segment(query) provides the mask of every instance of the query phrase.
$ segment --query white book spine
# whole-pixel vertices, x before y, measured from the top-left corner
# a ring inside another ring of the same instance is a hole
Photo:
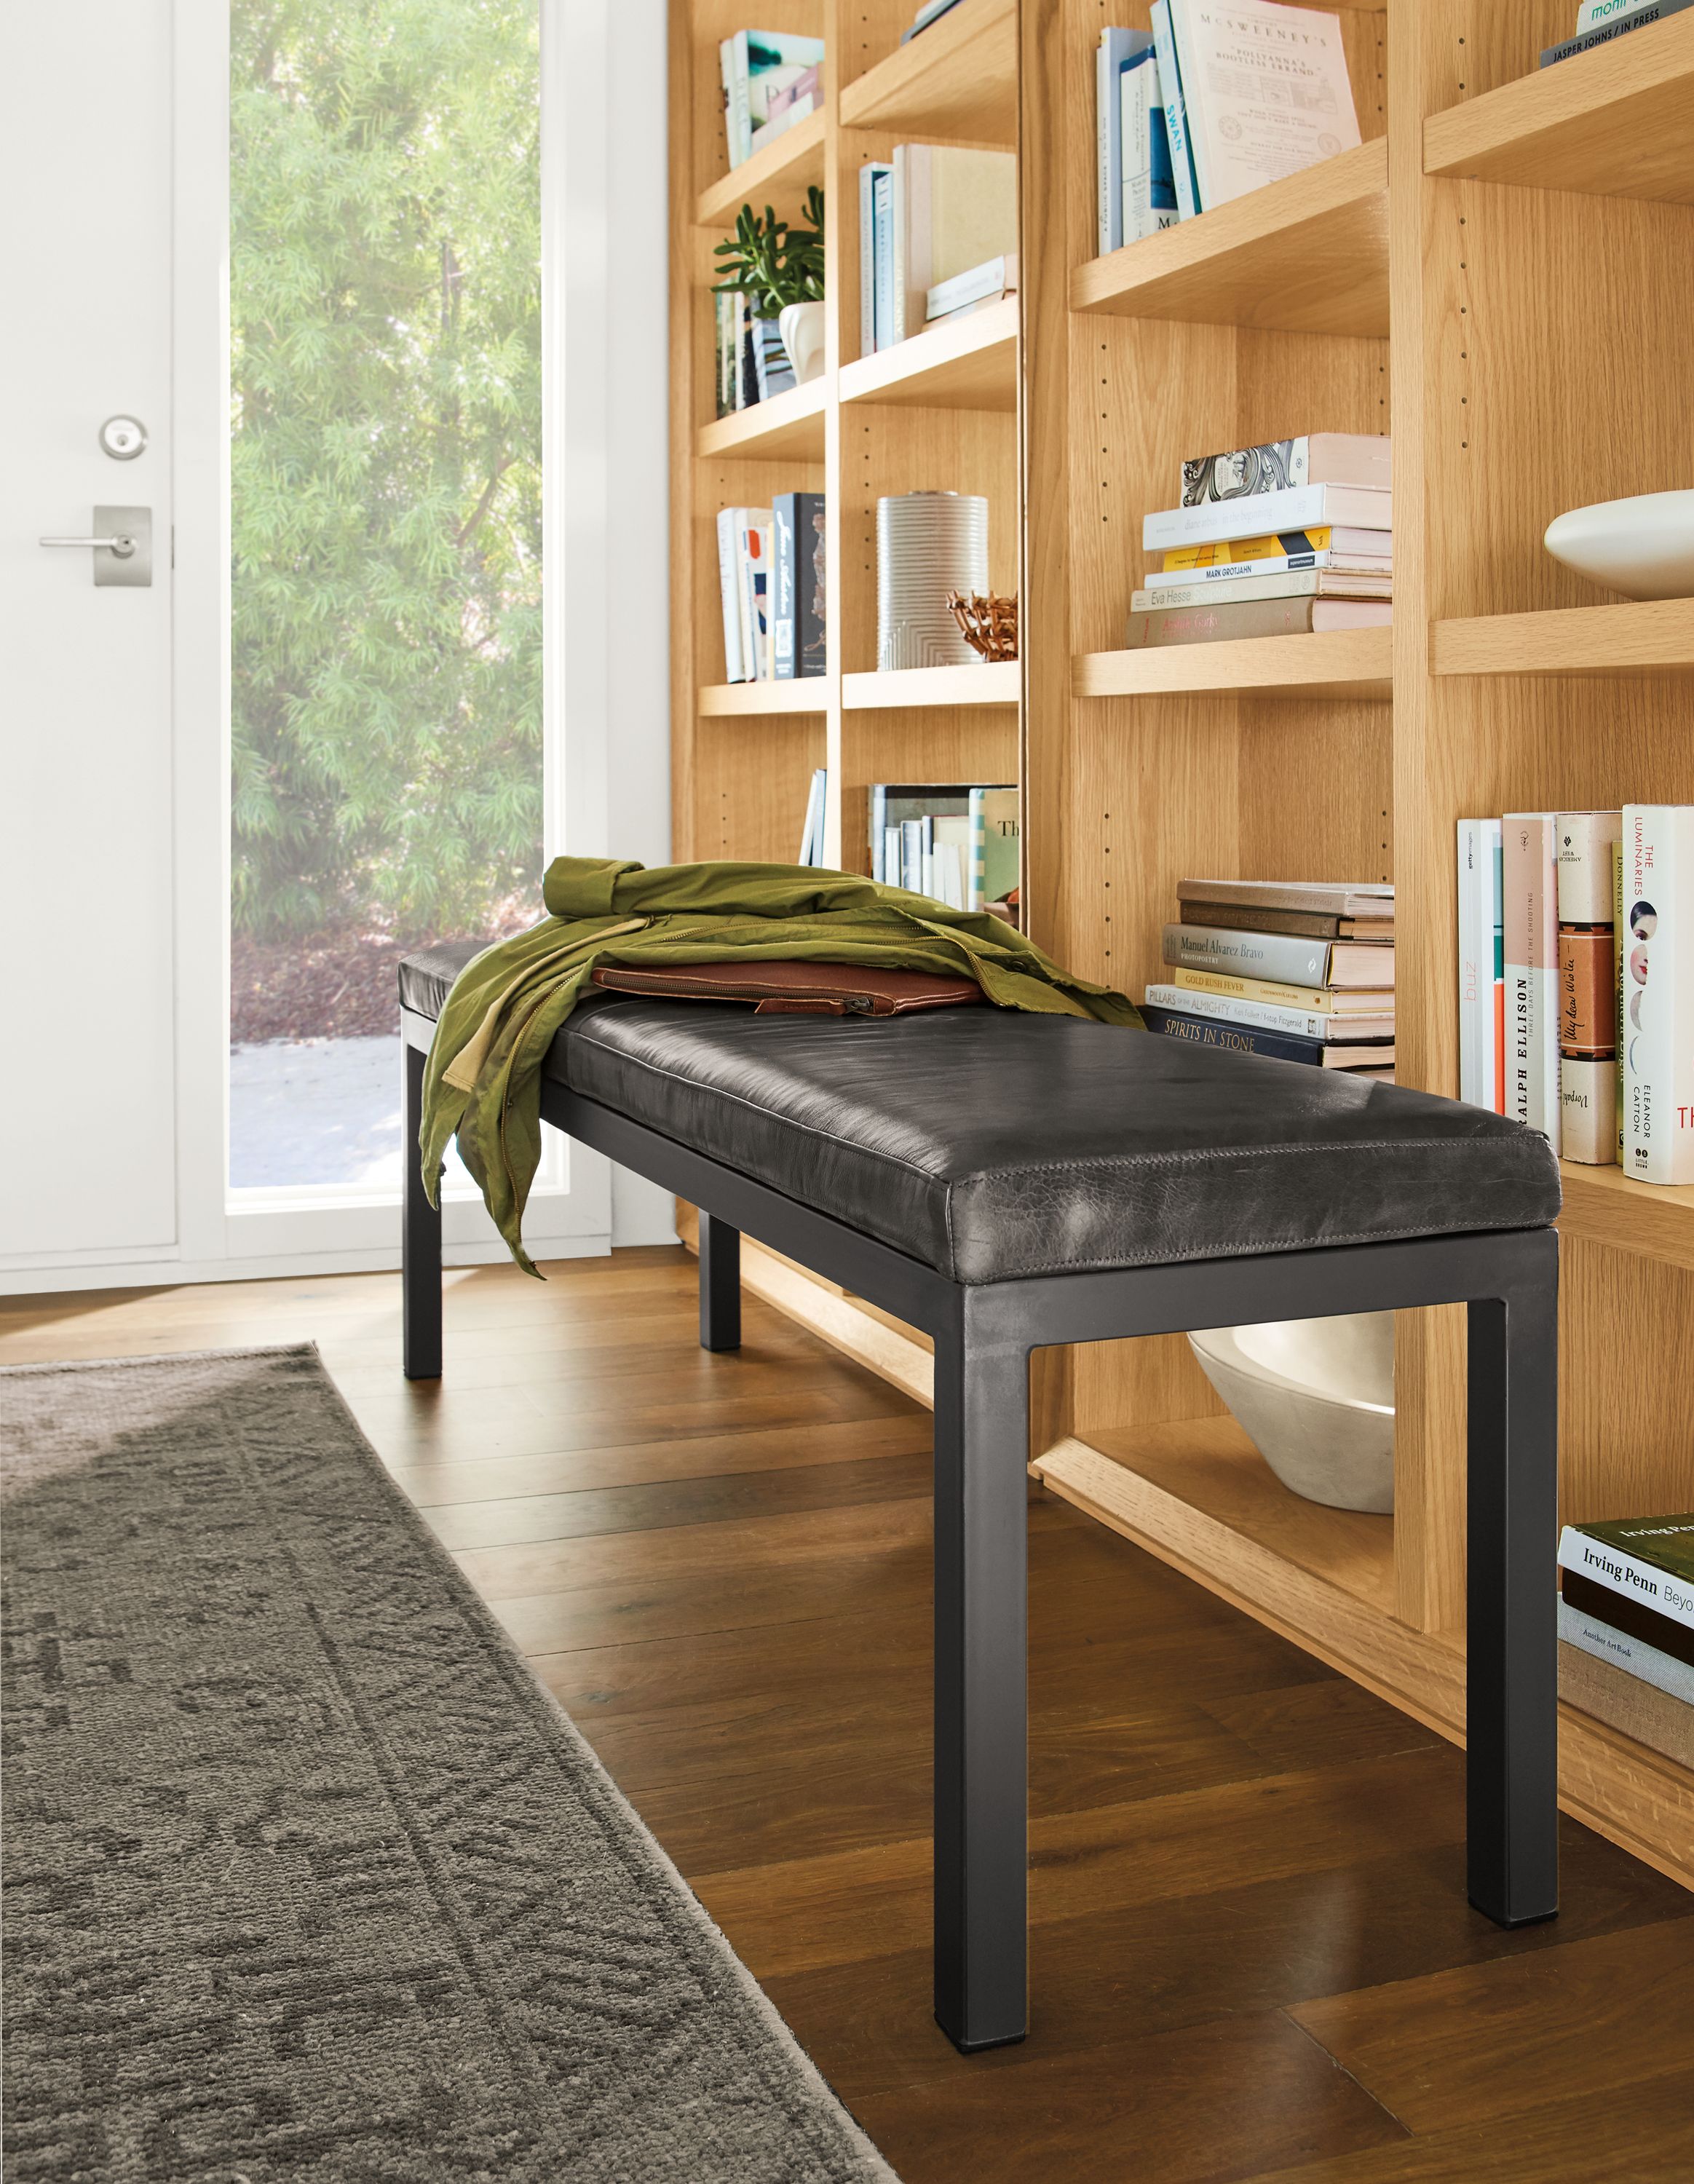
[[[1461,1101],[1483,1107],[1492,1102],[1483,1096],[1481,1058],[1479,1048],[1479,1000],[1485,985],[1479,868],[1484,861],[1481,840],[1483,822],[1461,818],[1457,822],[1457,944],[1459,1067],[1458,1096]],[[1491,955],[1491,933],[1487,939]]]
[[[883,170],[880,163],[867,162],[859,169],[859,220],[861,329],[860,355],[866,358],[874,353],[877,346],[875,315],[877,268],[875,236],[875,179]]]
[[[1362,488],[1333,488],[1326,484],[1307,484],[1225,500],[1151,511],[1143,517],[1143,547],[1147,550],[1228,542],[1232,539],[1321,526],[1338,521],[1369,528],[1392,529],[1392,494]],[[1339,503],[1343,513],[1339,518],[1329,512]]]
[[[1560,1567],[1658,1614],[1694,1630],[1694,1585],[1678,1579],[1657,1565],[1569,1524],[1561,1534],[1557,1557]]]
[[[1637,1180],[1665,1186],[1694,1184],[1694,805],[1630,805],[1623,809],[1624,928],[1616,936],[1624,965],[1624,1172]]]
[[[1482,847],[1479,943],[1483,964],[1477,1008],[1479,1060],[1478,1105],[1500,1112],[1503,1057],[1500,1050],[1496,989],[1496,935],[1501,923],[1500,882],[1502,822],[1496,818],[1481,822]]]
[[[741,617],[737,566],[736,531],[737,510],[728,509],[719,511],[716,526],[726,661],[726,682],[735,683],[745,679],[741,640]]]
[[[891,320],[886,338],[895,344],[921,327],[912,323],[908,286],[911,276],[911,233],[914,219],[928,216],[928,147],[900,144],[894,148],[892,166],[891,200],[892,267],[891,271]],[[924,200],[921,214],[913,200],[921,193]]]
[[[1173,183],[1180,219],[1190,219],[1202,208],[1197,192],[1185,118],[1182,83],[1170,19],[1169,0],[1152,0],[1150,15],[1170,145]]]
[[[1210,1020],[1295,1037],[1330,1042],[1337,1038],[1346,1020],[1279,1005],[1212,994],[1170,983],[1154,983],[1145,987],[1145,1003]]]
[[[1150,54],[1119,72],[1120,134],[1122,142],[1121,242],[1138,241],[1151,230],[1152,152],[1151,126],[1150,85],[1156,82],[1156,60]]]
[[[1681,1702],[1694,1706],[1694,1668],[1634,1637],[1585,1614],[1561,1601],[1558,1610],[1558,1634],[1562,1641],[1630,1674]]]
[[[1109,26],[1101,31],[1096,53],[1097,251],[1102,257],[1117,247],[1123,239],[1119,190],[1121,129],[1117,98],[1117,42],[1121,34]]]

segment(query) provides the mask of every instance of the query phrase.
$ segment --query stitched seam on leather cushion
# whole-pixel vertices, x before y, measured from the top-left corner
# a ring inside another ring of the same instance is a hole
[[[842,1146],[867,1157],[896,1166],[950,1194],[953,1185],[900,1156],[866,1146],[758,1105],[744,1096],[694,1078],[685,1078],[672,1069],[613,1046],[595,1041],[599,1050],[656,1074],[667,1082],[687,1084],[711,1096],[733,1102],[778,1126],[799,1131],[831,1145]]]
[[[1033,1162],[976,1171],[955,1179],[958,1185],[1022,1174],[1057,1174],[1087,1169],[1124,1165],[1153,1167],[1209,1161],[1246,1161],[1269,1155],[1350,1154],[1377,1150],[1422,1151],[1446,1145],[1495,1145],[1518,1141],[1502,1134],[1477,1137],[1328,1141],[1257,1146],[1202,1148],[1161,1153],[1101,1154],[1067,1162]]]
[[[1296,1235],[1268,1240],[1257,1239],[1201,1250],[1095,1258],[1053,1260],[1023,1264],[997,1279],[1018,1279],[1054,1273],[1110,1269],[1143,1265],[1166,1265],[1251,1256],[1275,1256],[1284,1251],[1330,1249],[1353,1243],[1400,1240],[1421,1235],[1476,1234],[1551,1227],[1552,1220],[1536,1224],[1518,1221],[1476,1223],[1457,1230],[1445,1223],[1429,1223],[1410,1228],[1397,1225],[1319,1237]]]

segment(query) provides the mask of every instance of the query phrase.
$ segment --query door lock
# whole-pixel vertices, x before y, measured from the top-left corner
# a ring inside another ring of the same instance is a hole
[[[147,427],[139,420],[121,413],[105,420],[99,429],[98,440],[103,451],[111,459],[125,461],[134,460],[144,451],[149,443]]]
[[[92,582],[97,588],[150,588],[153,580],[152,511],[148,507],[97,505],[92,511],[92,535],[44,537],[38,541],[42,547],[92,549]]]

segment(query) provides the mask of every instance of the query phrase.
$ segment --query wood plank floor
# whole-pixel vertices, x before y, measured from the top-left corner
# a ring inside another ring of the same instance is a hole
[[[740,1354],[708,1357],[695,1346],[694,1263],[677,1250],[555,1265],[545,1287],[502,1268],[449,1275],[447,1380],[410,1390],[399,1379],[398,1279],[370,1276],[0,1301],[0,1362],[313,1339],[380,1453],[599,1752],[818,2062],[908,2184],[1262,2179],[1302,2184],[1690,2184],[1694,2157],[1694,1898],[1571,1822],[1563,1823],[1564,1911],[1557,1924],[1503,1936],[1464,1903],[1461,1758],[1428,1732],[1051,1497],[1031,1500],[1033,2035],[1023,2047],[962,2060],[933,2026],[928,2002],[928,1418],[751,1298]]]

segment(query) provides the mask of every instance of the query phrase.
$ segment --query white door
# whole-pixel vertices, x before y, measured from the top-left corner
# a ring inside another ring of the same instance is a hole
[[[8,437],[0,498],[0,631],[7,683],[0,723],[0,928],[4,933],[5,1055],[0,1061],[0,1141],[7,1148],[0,1204],[0,1270],[149,1258],[175,1248],[176,1212],[173,980],[170,405],[170,0],[54,0],[54,5],[7,9],[0,31],[0,200],[7,203],[7,317],[0,348],[0,410]],[[153,533],[151,585],[96,587],[94,549],[40,545],[42,537],[90,537],[97,506],[148,508]],[[131,460],[103,452],[99,428],[114,415],[139,420],[148,443]]]

